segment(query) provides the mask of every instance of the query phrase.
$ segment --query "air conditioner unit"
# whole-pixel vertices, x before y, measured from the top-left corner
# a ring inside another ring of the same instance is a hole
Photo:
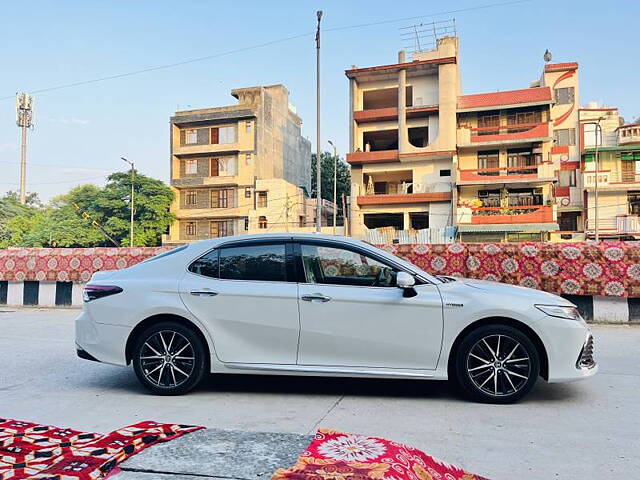
[[[488,191],[484,190],[485,191],[481,190],[482,191],[478,191],[478,198],[485,198],[489,196],[488,193]]]

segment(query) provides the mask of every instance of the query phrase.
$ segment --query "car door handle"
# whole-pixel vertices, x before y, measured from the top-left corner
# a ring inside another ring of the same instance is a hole
[[[209,290],[192,290],[194,291],[190,291],[190,294],[194,296],[217,296],[218,292],[213,291]]]
[[[307,295],[302,295],[301,298],[302,300],[311,302],[312,301],[316,300],[322,302],[322,303],[327,302],[331,300],[331,297],[326,296],[321,294],[311,294]]]

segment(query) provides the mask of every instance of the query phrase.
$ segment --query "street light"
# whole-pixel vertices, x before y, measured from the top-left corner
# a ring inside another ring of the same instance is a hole
[[[594,122],[585,122],[585,124],[595,125],[595,156],[594,160],[595,164],[594,195],[595,224],[594,228],[595,232],[595,241],[599,242],[599,220],[598,205],[599,195],[598,184],[599,162],[599,152],[598,148],[599,144],[599,137],[602,141],[602,129],[600,122],[606,118],[604,117],[600,117]]]
[[[328,139],[328,143],[333,147],[334,164],[333,199],[333,235],[337,234],[336,233],[336,228],[337,206],[337,151],[336,147],[332,141]]]
[[[133,247],[134,219],[134,191],[135,171],[135,167],[134,163],[123,157],[120,157],[123,161],[129,164],[131,168],[131,183],[130,206],[130,247]]]
[[[321,214],[322,210],[321,187],[321,161],[320,128],[320,24],[323,13],[320,9],[317,13],[316,51],[316,60],[317,104],[317,137],[316,141],[317,147],[316,170],[317,168],[316,177],[316,231],[321,233]]]

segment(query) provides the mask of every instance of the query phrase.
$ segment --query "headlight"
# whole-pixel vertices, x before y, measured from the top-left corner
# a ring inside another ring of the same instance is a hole
[[[554,317],[567,319],[574,320],[580,320],[581,318],[580,314],[577,308],[573,306],[565,306],[543,305],[535,305],[536,308],[548,315]]]

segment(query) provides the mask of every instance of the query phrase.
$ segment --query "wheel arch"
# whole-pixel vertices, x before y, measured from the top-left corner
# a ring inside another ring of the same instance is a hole
[[[466,327],[458,334],[450,350],[448,360],[448,369],[449,377],[453,379],[453,373],[455,370],[455,359],[459,347],[464,338],[472,331],[480,327],[487,325],[503,325],[510,326],[519,330],[524,334],[528,336],[535,346],[540,359],[540,376],[548,381],[549,362],[548,364],[548,355],[544,344],[536,332],[530,327],[521,321],[506,317],[488,317],[477,320]]]
[[[206,358],[208,369],[210,364],[210,359],[212,351],[207,337],[201,328],[197,324],[182,316],[174,314],[162,313],[164,314],[157,314],[147,317],[136,325],[130,333],[127,339],[125,350],[126,365],[130,365],[132,358],[132,352],[136,337],[146,328],[155,323],[162,321],[173,321],[191,330],[201,339],[206,350]]]

